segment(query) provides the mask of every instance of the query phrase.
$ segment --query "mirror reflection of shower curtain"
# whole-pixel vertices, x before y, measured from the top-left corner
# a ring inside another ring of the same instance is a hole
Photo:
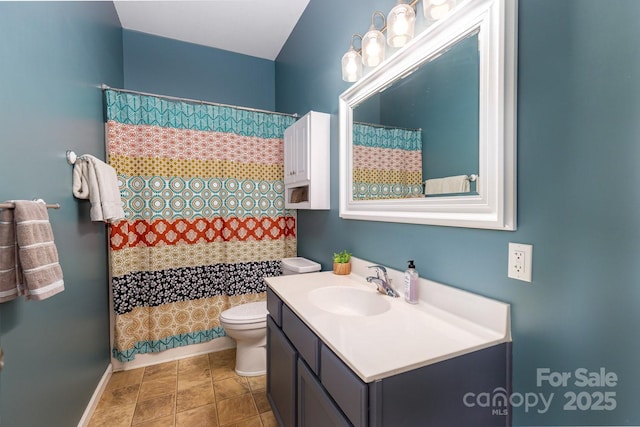
[[[226,335],[219,322],[219,313],[236,304],[264,299],[265,289],[264,277],[281,275],[280,259],[296,255],[295,211],[284,209],[283,137],[285,129],[296,120],[292,117],[219,106],[169,100],[158,97],[107,90],[105,94],[107,114],[107,149],[109,163],[117,170],[126,219],[110,227],[110,268],[115,316],[113,357],[121,361],[130,361],[138,354],[158,351],[207,341]]]
[[[422,197],[422,133],[420,129],[416,130],[382,127],[359,123],[353,123],[353,200],[389,199]]]

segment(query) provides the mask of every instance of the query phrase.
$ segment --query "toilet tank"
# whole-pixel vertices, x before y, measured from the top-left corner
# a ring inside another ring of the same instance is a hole
[[[301,257],[293,257],[289,258],[283,258],[281,261],[281,266],[283,275],[287,275],[307,273],[320,271],[321,267],[320,264],[305,258]]]

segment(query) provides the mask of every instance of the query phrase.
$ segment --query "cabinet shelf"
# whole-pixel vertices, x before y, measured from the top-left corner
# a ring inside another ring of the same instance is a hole
[[[310,111],[284,131],[284,159],[285,209],[330,209],[330,177],[329,173],[330,141],[329,133],[330,125],[330,114]]]

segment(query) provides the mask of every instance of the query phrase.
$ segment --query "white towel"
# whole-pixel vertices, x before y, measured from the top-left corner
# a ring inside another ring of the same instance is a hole
[[[425,181],[425,195],[436,194],[463,193],[469,192],[470,190],[469,180],[467,175],[461,175],[457,176],[452,176],[443,178],[431,179]]]
[[[86,154],[78,158],[74,166],[73,177],[73,192],[74,196],[80,199],[89,199],[91,204],[90,216],[92,221],[96,221],[115,222],[124,218],[124,214],[116,173],[114,168],[93,156]]]

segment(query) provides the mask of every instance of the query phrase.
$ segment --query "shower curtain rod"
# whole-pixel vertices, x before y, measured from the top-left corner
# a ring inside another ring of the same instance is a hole
[[[103,90],[111,90],[119,92],[141,95],[146,96],[151,96],[164,99],[179,101],[197,104],[225,107],[255,112],[288,116],[298,118],[298,113],[286,113],[276,112],[252,108],[218,103],[200,100],[196,100],[187,98],[176,97],[165,95],[161,95],[131,90],[117,88],[113,88],[103,83],[100,87]]]

